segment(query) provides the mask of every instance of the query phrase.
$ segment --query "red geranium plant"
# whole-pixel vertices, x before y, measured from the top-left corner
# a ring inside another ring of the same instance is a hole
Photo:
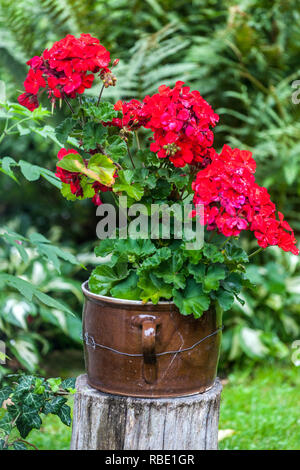
[[[194,226],[204,226],[204,242],[196,249],[189,249],[190,235],[177,236],[176,215],[172,215],[169,236],[154,236],[150,228],[139,238],[130,235],[131,212],[127,214],[128,237],[124,236],[124,225],[110,237],[101,241],[95,255],[104,258],[88,280],[91,292],[121,298],[155,302],[172,299],[184,315],[194,314],[197,319],[215,301],[224,310],[229,309],[235,298],[242,303],[239,294],[243,285],[249,285],[245,266],[250,259],[239,244],[238,237],[242,231],[252,231],[261,249],[275,245],[295,255],[299,254],[293,231],[271,200],[266,188],[259,186],[255,179],[256,164],[250,151],[231,148],[226,144],[219,154],[213,147],[214,139],[213,130],[220,118],[197,91],[193,91],[181,81],[172,88],[162,85],[154,96],[146,96],[143,100],[119,101],[113,105],[102,100],[103,89],[116,84],[116,78],[109,68],[117,65],[118,59],[111,63],[110,54],[98,40],[83,33],[78,39],[69,35],[29,61],[30,70],[24,83],[25,91],[19,98],[19,103],[32,110],[38,106],[39,95],[45,90],[54,108],[59,103],[66,103],[70,110],[70,116],[56,128],[56,137],[64,146],[71,141],[73,148],[61,148],[58,154],[56,177],[60,178],[62,194],[69,200],[90,198],[99,207],[108,194],[118,207],[122,204],[126,195],[128,208],[138,201],[140,211],[147,220],[154,205],[170,207],[175,203],[183,210],[188,202],[194,205],[189,214]],[[102,82],[100,95],[96,98],[82,96],[85,90],[93,85],[96,74]],[[163,229],[163,218],[158,216],[158,226]]]

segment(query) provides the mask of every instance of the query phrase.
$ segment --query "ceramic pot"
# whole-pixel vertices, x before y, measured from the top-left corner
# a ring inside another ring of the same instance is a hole
[[[86,367],[90,386],[106,393],[138,397],[162,397],[185,396],[207,391],[213,386],[216,375],[221,339],[221,317],[213,307],[199,319],[194,319],[192,315],[186,317],[180,314],[176,306],[171,302],[160,302],[155,305],[150,303],[144,304],[140,301],[117,299],[90,293],[87,281],[82,286],[85,299],[83,318],[83,333]]]

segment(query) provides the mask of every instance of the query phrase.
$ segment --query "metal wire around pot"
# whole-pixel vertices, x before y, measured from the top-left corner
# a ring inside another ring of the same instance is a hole
[[[91,347],[94,349],[97,347],[111,351],[118,354],[130,357],[143,357],[142,353],[133,354],[122,352],[111,347],[96,343],[93,337],[86,332],[83,337],[83,341],[84,341],[86,345]],[[215,335],[220,331],[222,331],[224,327],[222,326],[210,334],[203,338],[198,341],[191,346],[183,349],[167,351],[155,354],[157,357],[165,355],[182,353],[185,352],[189,351],[193,349],[205,340]]]

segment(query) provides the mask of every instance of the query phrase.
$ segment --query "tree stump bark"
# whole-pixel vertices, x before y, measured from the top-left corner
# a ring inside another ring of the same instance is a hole
[[[212,389],[207,392],[186,397],[170,398],[137,398],[112,395],[100,392],[88,386],[86,375],[80,375],[76,383],[77,392],[75,397],[71,449],[76,450],[214,450],[218,448],[218,427],[220,398],[222,387],[220,381],[217,379]]]

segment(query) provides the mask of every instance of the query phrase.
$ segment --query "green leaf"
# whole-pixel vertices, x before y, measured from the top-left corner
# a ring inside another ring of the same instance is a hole
[[[63,397],[57,396],[46,402],[43,408],[43,413],[47,415],[48,414],[58,414],[58,413],[62,407],[67,401],[67,399]]]
[[[206,270],[206,265],[202,263],[197,265],[193,264],[190,263],[188,266],[188,270],[190,274],[192,274],[194,278],[197,283],[202,283],[204,279]]]
[[[223,311],[226,311],[230,309],[234,302],[234,296],[233,292],[230,292],[226,291],[222,288],[220,288],[214,295]]]
[[[76,382],[76,378],[71,378],[73,377],[69,378],[68,378],[62,381],[61,385],[60,385],[62,389],[67,390],[74,390],[75,388]]]
[[[83,145],[86,150],[94,149],[97,147],[97,143],[102,145],[105,141],[107,136],[107,128],[106,128],[102,126],[97,123],[93,123],[89,122],[90,123],[85,124],[83,131]]]
[[[111,267],[105,264],[97,266],[92,273],[89,279],[89,288],[91,292],[101,295],[105,295],[109,293],[110,289],[119,281],[126,278],[128,275],[128,270],[127,263],[120,263],[115,266]]]
[[[174,290],[174,303],[178,308],[181,314],[186,315],[193,314],[195,318],[200,318],[204,312],[208,310],[210,303],[210,299],[208,295],[203,292],[201,285],[196,283],[192,278],[187,281],[187,285],[184,291]]]
[[[13,445],[13,449],[16,450],[27,450],[27,447],[25,443],[20,441],[14,441]]]
[[[70,134],[74,127],[76,123],[76,121],[72,118],[67,118],[61,122],[55,129],[55,134],[57,138],[57,140],[63,144],[67,142],[69,134]]]
[[[226,277],[226,279],[221,283],[223,288],[226,290],[236,292],[234,293],[238,293],[242,290],[243,280],[242,273],[234,272],[229,274],[231,275]]]
[[[167,247],[162,247],[164,248],[157,249],[155,253],[151,256],[145,259],[138,270],[138,274],[146,270],[156,268],[164,261],[169,259],[172,255],[172,251]]]
[[[24,177],[29,181],[35,181],[39,179],[40,177],[40,167],[31,164],[25,161],[21,160],[20,159],[19,163],[21,171]]]
[[[31,409],[31,408],[24,405],[23,405],[22,409],[22,413],[18,419],[17,420],[16,424],[17,428],[19,431],[22,438],[26,438],[30,431],[35,428],[36,429],[40,429],[42,423],[41,419],[39,415],[36,411]]]
[[[57,415],[59,417],[63,424],[70,426],[71,424],[71,410],[69,406],[65,404],[65,405],[62,406],[58,412]]]
[[[143,197],[144,191],[143,186],[139,183],[133,182],[134,172],[131,170],[122,170],[118,172],[118,176],[113,187],[113,192],[126,192],[128,196],[138,201]]]
[[[110,122],[115,118],[118,116],[118,112],[114,109],[114,105],[106,101],[100,102],[98,106],[94,105],[96,104],[84,103],[84,109],[87,115],[92,117],[97,120],[105,122]]]
[[[162,278],[164,282],[168,284],[172,284],[175,289],[183,289],[185,286],[185,276],[184,272],[180,272],[183,265],[183,260],[181,254],[175,252],[172,256],[171,260],[165,261],[161,264],[157,270],[155,270],[155,274],[158,278]]]
[[[0,389],[0,408],[1,408],[4,401],[8,399],[13,390],[12,389],[11,387],[7,386]]]
[[[141,298],[143,302],[147,302],[150,300],[155,305],[159,300],[170,299],[172,296],[172,286],[167,284],[163,281],[159,279],[156,275],[148,271],[143,271],[139,277],[138,285],[142,290],[141,294]]]
[[[32,392],[28,392],[30,393],[27,393],[22,402],[22,403],[32,409],[32,410],[39,411],[42,406],[44,402],[44,397],[41,395]]]
[[[130,300],[140,300],[141,289],[137,286],[138,279],[139,279],[137,275],[133,270],[128,277],[123,281],[117,284],[111,289],[110,294],[115,298],[125,299]]]
[[[222,262],[224,261],[224,257],[219,248],[213,244],[205,243],[203,248],[203,252],[206,258],[207,258],[213,263]]]
[[[203,282],[203,288],[204,292],[209,292],[212,290],[218,290],[220,285],[219,281],[225,278],[226,272],[224,267],[220,265],[216,264],[213,264],[209,266]]]
[[[116,136],[112,136],[107,139],[108,144],[105,149],[108,154],[114,161],[118,161],[119,159],[127,154],[127,148],[126,144],[123,139],[119,136],[115,135]]]
[[[22,376],[13,394],[19,398],[23,396],[25,394],[23,393],[28,393],[28,391],[30,391],[35,383],[36,378],[33,376],[29,375],[26,375]]]
[[[10,167],[12,166],[10,165],[17,166],[18,164],[12,158],[7,156],[0,160],[1,168],[0,167],[1,172],[2,172],[11,178],[17,183],[19,183],[16,177]]]
[[[229,261],[233,261],[238,263],[242,263],[247,262],[249,261],[247,253],[241,248],[232,243],[227,243],[225,247],[225,252],[226,256]]]
[[[61,378],[50,378],[48,379],[47,380],[48,385],[49,384],[52,391],[52,392],[56,393],[59,390],[61,382],[62,382]]]
[[[88,169],[82,172],[88,177],[97,181],[107,186],[111,186],[114,182],[114,176],[116,169],[115,165],[113,164],[112,160],[105,155],[99,153],[93,155],[90,159],[88,165]]]

